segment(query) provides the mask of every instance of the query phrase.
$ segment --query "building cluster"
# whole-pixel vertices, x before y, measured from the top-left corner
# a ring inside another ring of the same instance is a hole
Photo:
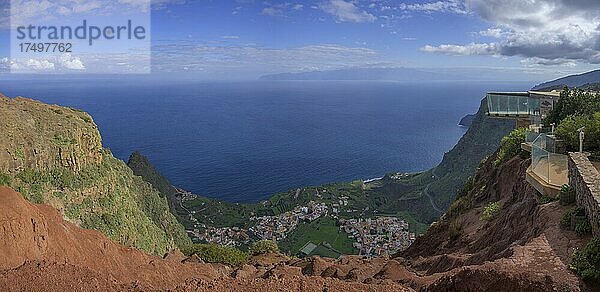
[[[399,218],[391,217],[377,217],[375,218],[339,220],[341,229],[348,233],[350,238],[354,238],[356,241],[353,245],[359,250],[361,255],[372,256],[382,256],[389,255],[407,248],[416,238],[415,234],[408,231],[409,224]]]
[[[249,229],[251,232],[261,239],[278,240],[284,239],[289,232],[296,228],[300,221],[305,221],[310,222],[328,214],[328,206],[324,203],[317,203],[312,201],[306,206],[296,206],[293,210],[274,216],[270,216],[252,217],[251,220],[256,221],[255,225]]]
[[[194,241],[212,243],[221,245],[232,246],[238,246],[242,244],[246,244],[250,243],[250,238],[248,234],[247,230],[237,227],[228,227],[218,228],[202,224],[201,223],[202,231],[197,228],[192,231],[188,231],[193,237],[196,240]]]

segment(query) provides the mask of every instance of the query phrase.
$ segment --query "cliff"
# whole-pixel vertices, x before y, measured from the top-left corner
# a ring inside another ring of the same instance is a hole
[[[477,112],[468,130],[451,150],[445,154],[440,164],[429,172],[436,180],[429,185],[428,191],[430,195],[442,210],[446,210],[463,184],[474,172],[476,168],[482,160],[493,153],[499,146],[501,139],[509,133],[516,126],[513,120],[496,119],[486,116],[487,107],[486,100],[482,99],[478,112]]]
[[[30,204],[9,188],[0,188],[0,220],[2,227],[0,231],[0,289],[62,290],[77,287],[92,289],[129,290],[165,289],[206,291],[210,290],[227,291],[277,290],[296,291],[308,290],[351,291],[512,291],[592,291],[568,269],[569,257],[574,249],[583,245],[586,241],[574,233],[559,228],[560,215],[569,208],[555,203],[539,204],[535,193],[523,178],[530,161],[518,156],[499,166],[493,166],[494,155],[480,165],[472,181],[465,186],[448,212],[406,251],[391,258],[366,259],[356,256],[345,256],[339,260],[316,258],[295,259],[276,254],[266,254],[255,256],[242,266],[230,267],[219,264],[206,264],[196,258],[173,254],[162,259],[113,243],[96,231],[83,230],[72,224],[63,221],[59,213],[50,206]],[[490,217],[482,220],[484,211],[490,203],[497,203],[501,207]]]
[[[19,191],[28,200],[37,203],[46,203],[59,210],[67,220],[81,227],[99,230],[110,238],[126,245],[134,246],[150,253],[160,255],[179,246],[184,246],[191,243],[183,228],[169,211],[166,199],[161,197],[153,187],[134,174],[123,162],[113,157],[109,151],[102,148],[101,138],[96,125],[88,114],[78,110],[47,104],[24,98],[9,98],[2,96],[0,100],[0,170],[0,185],[7,185]]]

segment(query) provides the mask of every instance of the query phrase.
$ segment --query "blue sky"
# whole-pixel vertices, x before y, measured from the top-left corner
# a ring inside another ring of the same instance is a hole
[[[517,79],[542,80],[595,69],[600,61],[600,1],[586,0],[443,0],[436,1],[348,0],[280,1],[238,0],[227,1],[193,0],[155,0],[152,6],[152,70],[156,73],[184,74],[204,79],[252,79],[264,74],[359,67],[404,67],[452,70],[452,68],[486,70],[500,78],[512,76]],[[123,5],[136,5],[148,0],[115,0],[111,1],[89,0],[12,0],[27,10],[44,2],[52,2],[56,7],[49,6],[45,13],[61,5],[61,9],[82,10],[76,8],[86,4],[86,13],[105,13],[106,1]],[[90,56],[73,54],[68,60],[79,60],[86,70],[111,61],[95,62]],[[4,45],[0,49],[0,59],[10,66],[9,50]],[[0,37],[7,38],[8,30],[5,24]],[[129,63],[137,62],[132,57]]]

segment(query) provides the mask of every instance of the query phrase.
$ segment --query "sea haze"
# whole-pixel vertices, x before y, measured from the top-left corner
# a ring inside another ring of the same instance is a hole
[[[527,83],[453,82],[412,83],[367,81],[274,81],[205,83],[188,81],[153,81],[132,77],[122,79],[26,80],[0,81],[0,91],[9,96],[23,95],[47,102],[84,109],[93,116],[101,131],[104,147],[110,148],[116,157],[126,160],[132,151],[139,150],[175,185],[198,194],[230,201],[253,202],[264,199],[275,193],[302,186],[380,177],[389,172],[414,172],[431,168],[441,161],[443,154],[452,148],[467,129],[456,125],[464,115],[476,111],[485,92],[489,90],[526,90],[532,85]]]

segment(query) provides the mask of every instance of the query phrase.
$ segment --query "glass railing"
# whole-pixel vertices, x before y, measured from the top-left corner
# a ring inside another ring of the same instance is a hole
[[[532,142],[531,170],[546,183],[558,186],[568,183],[568,159],[566,155],[554,153],[555,147],[555,138],[542,133]]]
[[[540,133],[528,130],[527,132],[526,130],[526,134],[525,141],[527,143],[532,143],[537,139],[540,134]]]
[[[512,94],[502,94],[488,93],[486,96],[488,107],[488,111],[490,114],[501,115],[539,115],[539,101],[528,97],[527,95],[519,95],[518,93]]]
[[[563,184],[568,184],[568,158],[566,155],[553,153],[549,153],[549,161],[548,178],[548,182],[553,185],[560,186],[565,185]]]
[[[549,152],[540,147],[536,145],[532,145],[532,151],[531,170],[540,178],[546,182],[549,182],[549,169],[548,165],[549,157]]]

